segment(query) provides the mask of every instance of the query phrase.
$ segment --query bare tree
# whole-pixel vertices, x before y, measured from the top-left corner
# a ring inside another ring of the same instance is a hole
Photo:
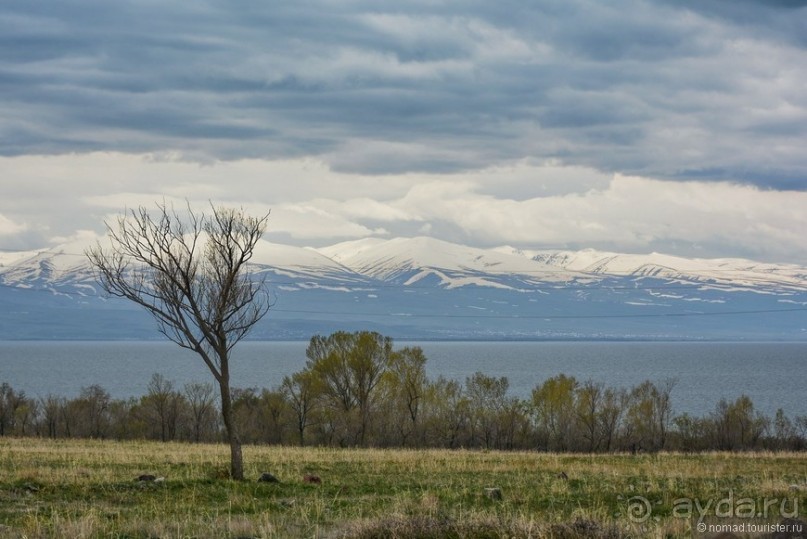
[[[193,441],[200,442],[203,438],[203,434],[215,430],[215,389],[213,385],[208,383],[189,383],[184,386],[184,394],[189,406],[191,418]]]
[[[104,290],[111,295],[128,299],[146,309],[156,319],[160,332],[173,342],[198,354],[210,370],[219,386],[222,417],[231,451],[231,478],[244,479],[241,443],[233,417],[230,381],[230,354],[233,348],[268,311],[270,305],[265,292],[264,281],[252,279],[247,265],[259,240],[265,232],[268,216],[254,217],[246,215],[242,209],[213,208],[210,215],[196,213],[189,207],[185,218],[164,203],[158,205],[154,216],[144,207],[132,210],[107,226],[111,246],[106,250],[99,244],[86,253]]]
[[[318,396],[315,390],[315,385],[316,381],[313,371],[308,368],[302,371],[294,374],[290,377],[286,376],[281,385],[281,390],[284,394],[286,399],[294,414],[295,424],[300,447],[305,445],[305,432],[312,420],[312,414],[318,405]]]
[[[598,451],[602,438],[601,420],[604,396],[604,388],[602,383],[596,383],[590,380],[577,387],[575,392],[576,410],[576,417],[580,427],[582,436],[587,442],[587,451],[591,453]]]
[[[141,403],[152,417],[156,418],[159,428],[161,441],[175,440],[182,409],[183,395],[174,389],[174,383],[158,373],[154,373],[148,385],[148,394],[141,398]]]
[[[47,431],[48,438],[56,438],[59,433],[59,416],[66,403],[66,399],[49,394],[46,398],[40,398],[40,408],[42,411],[42,420]]]

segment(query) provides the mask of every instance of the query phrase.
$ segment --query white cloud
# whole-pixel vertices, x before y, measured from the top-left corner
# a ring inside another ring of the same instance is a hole
[[[292,205],[281,205],[272,210],[269,226],[270,235],[283,233],[296,240],[331,240],[335,241],[346,238],[353,238],[377,235],[385,235],[389,232],[382,228],[372,229],[338,215],[330,213],[314,204],[294,204]]]
[[[381,221],[415,221],[420,220],[417,216],[387,203],[378,201],[364,197],[359,198],[354,198],[343,201],[331,200],[317,200],[312,202],[318,205],[329,208],[333,211],[347,218],[353,219]]]
[[[0,213],[0,236],[10,236],[14,235],[19,234],[24,231],[28,228],[25,224],[19,224],[13,221]]]
[[[35,248],[78,238],[82,234],[103,234],[103,224],[127,207],[150,206],[163,200],[182,208],[187,200],[195,207],[205,209],[209,203],[244,206],[253,215],[271,211],[268,237],[273,241],[320,246],[351,238],[424,234],[475,245],[511,244],[525,248],[558,247],[587,247],[638,252],[658,251],[697,256],[742,256],[778,261],[807,261],[807,213],[807,193],[766,190],[732,183],[674,182],[624,175],[608,175],[583,167],[565,167],[555,161],[519,161],[510,165],[448,174],[418,173],[372,176],[335,172],[322,163],[309,159],[274,161],[249,160],[212,163],[206,166],[148,155],[94,154],[50,157],[0,158],[0,170],[6,191],[15,195],[0,199],[0,228],[8,245]],[[19,223],[37,223],[33,228]]]
[[[799,10],[785,2],[646,1],[640,0],[537,2],[518,0],[503,4],[400,1],[391,8],[381,3],[314,1],[304,3],[245,5],[147,2],[123,7],[100,0],[88,0],[68,9],[55,0],[9,3],[0,14],[0,30],[17,51],[3,66],[4,83],[0,103],[0,146],[6,155],[107,151],[172,154],[217,166],[218,160],[315,159],[336,170],[378,174],[469,172],[526,160],[560,159],[566,165],[667,179],[740,180],[762,186],[793,189],[804,188],[807,57]]]
[[[705,256],[752,255],[783,260],[807,260],[807,215],[803,210],[807,205],[807,193],[769,191],[730,183],[674,182],[616,175],[606,188],[577,193],[537,197],[525,200],[503,199],[480,193],[470,184],[425,184],[416,186],[396,204],[408,211],[417,212],[422,220],[434,223],[443,222],[459,227],[467,236],[489,243],[509,243],[532,247],[598,246],[635,251],[686,246],[691,250],[701,245],[709,247]]]
[[[69,253],[83,253],[86,249],[96,245],[97,242],[106,243],[106,235],[97,232],[93,230],[78,230],[68,236],[57,236],[50,238],[50,243],[54,246],[59,246]]]
[[[67,7],[54,0],[9,3],[0,14],[0,30],[16,51],[4,64],[0,108],[0,172],[0,233],[5,247],[37,248],[103,231],[102,222],[127,207],[160,202],[242,205],[256,215],[272,210],[269,236],[276,241],[319,244],[370,235],[394,236],[423,233],[476,245],[570,246],[798,261],[807,261],[805,180],[807,168],[807,51],[800,11],[780,2],[725,2],[709,0],[509,1],[503,4],[400,1],[391,10],[379,3],[330,1],[244,5],[181,3],[136,3],[125,6],[94,0]]]

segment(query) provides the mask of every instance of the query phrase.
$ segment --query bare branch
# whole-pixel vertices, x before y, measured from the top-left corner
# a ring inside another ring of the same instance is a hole
[[[269,310],[270,305],[265,296],[265,281],[252,276],[247,264],[266,228],[268,214],[258,218],[247,216],[243,209],[213,208],[210,215],[195,212],[189,205],[185,216],[181,216],[172,208],[163,203],[157,205],[157,213],[153,214],[143,207],[131,210],[107,226],[111,247],[107,250],[98,245],[86,253],[95,270],[98,281],[108,294],[130,300],[144,308],[156,319],[160,332],[178,345],[199,353],[218,381],[228,371],[228,353]]]
[[[153,216],[144,206],[127,212],[107,227],[111,248],[105,249],[98,244],[86,252],[102,288],[110,295],[125,298],[142,307],[154,317],[161,333],[179,346],[196,352],[203,360],[219,384],[222,402],[222,412],[232,451],[232,476],[243,479],[240,444],[232,417],[229,381],[229,353],[269,311],[270,304],[265,293],[265,280],[255,278],[248,266],[258,242],[266,230],[268,214],[257,218],[246,215],[245,210],[213,207],[210,215],[195,212],[188,204],[186,215],[182,216],[163,202]]]

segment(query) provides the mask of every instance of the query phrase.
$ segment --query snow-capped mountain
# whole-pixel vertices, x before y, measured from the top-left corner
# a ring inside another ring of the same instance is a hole
[[[23,289],[47,290],[55,294],[68,293],[83,295],[97,295],[94,274],[81,247],[72,244],[55,247],[47,250],[12,253],[5,252],[0,255],[0,284]]]
[[[577,272],[514,254],[459,245],[427,237],[415,237],[353,242],[342,243],[319,250],[322,254],[338,261],[357,273],[384,281],[393,282],[408,286],[430,277],[436,278],[438,283],[449,288],[473,285],[477,286],[508,287],[503,281],[516,277],[530,281],[561,282],[582,276]]]
[[[388,239],[369,238],[316,249],[260,242],[252,262],[256,273],[266,279],[275,307],[253,333],[253,338],[302,339],[339,329],[371,329],[407,339],[474,338],[572,339],[576,338],[729,339],[807,339],[807,269],[794,265],[776,265],[737,259],[691,259],[660,254],[634,255],[593,251],[520,251],[512,248],[480,249],[424,237]],[[155,338],[152,320],[125,301],[101,295],[80,244],[22,253],[0,253],[0,339],[84,339]]]
[[[742,259],[727,258],[715,259],[685,258],[656,253],[645,255],[611,253],[587,249],[579,251],[535,251],[526,253],[531,259],[544,263],[556,265],[569,270],[598,275],[644,276],[694,282],[713,283],[743,287],[778,287],[800,290],[805,288],[807,281],[807,269],[793,264],[768,264]]]

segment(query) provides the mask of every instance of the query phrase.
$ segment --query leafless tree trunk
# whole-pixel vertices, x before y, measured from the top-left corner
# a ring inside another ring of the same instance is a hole
[[[241,210],[213,207],[211,215],[195,213],[190,207],[184,217],[163,203],[158,205],[154,216],[144,207],[132,210],[112,224],[106,223],[111,246],[106,249],[98,245],[86,252],[102,287],[110,295],[125,298],[145,308],[156,319],[160,332],[173,342],[198,354],[212,373],[220,389],[222,415],[231,451],[231,478],[243,480],[241,443],[233,417],[230,386],[230,351],[268,311],[269,306],[263,281],[251,279],[247,265],[259,240],[265,231],[268,216],[250,217]]]

